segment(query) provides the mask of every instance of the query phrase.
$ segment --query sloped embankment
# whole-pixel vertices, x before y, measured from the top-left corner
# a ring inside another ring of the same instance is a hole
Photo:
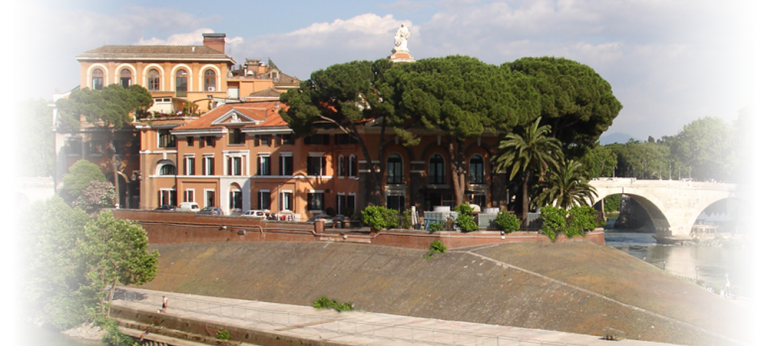
[[[727,345],[745,337],[740,322],[749,312],[743,307],[714,295],[614,249],[589,243],[535,244],[508,244],[477,249],[452,251],[427,260],[421,257],[426,251],[365,245],[326,243],[261,242],[251,243],[162,244],[152,246],[161,252],[158,276],[144,288],[308,306],[322,294],[337,300],[354,302],[356,309],[393,314],[600,335],[608,328],[624,331],[627,338],[671,343],[703,345]]]

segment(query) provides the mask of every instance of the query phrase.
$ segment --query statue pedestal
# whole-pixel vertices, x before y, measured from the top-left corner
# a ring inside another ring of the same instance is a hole
[[[401,51],[393,50],[392,52],[393,54],[389,56],[389,60],[390,60],[395,63],[406,62],[415,62],[415,59],[410,55],[408,51]]]

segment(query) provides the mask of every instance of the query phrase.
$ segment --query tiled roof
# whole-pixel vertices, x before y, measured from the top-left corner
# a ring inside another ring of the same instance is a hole
[[[81,54],[77,57],[78,60],[107,59],[140,59],[145,60],[154,59],[158,60],[163,59],[189,59],[191,58],[201,60],[230,60],[234,62],[232,58],[207,46],[199,45],[175,46],[153,45],[107,45],[86,52]]]
[[[251,98],[263,98],[267,97],[274,98],[279,98],[281,93],[273,88],[268,88],[270,89],[267,89],[251,93],[248,97]]]
[[[278,109],[274,109],[275,101],[263,101],[261,102],[243,103],[222,105],[202,115],[197,119],[184,126],[177,127],[175,130],[195,130],[219,128],[223,128],[224,125],[215,124],[213,122],[231,110],[235,110],[246,116],[258,121],[263,121],[258,124],[244,126],[249,128],[253,127],[270,126],[287,126],[287,123],[279,116]]]

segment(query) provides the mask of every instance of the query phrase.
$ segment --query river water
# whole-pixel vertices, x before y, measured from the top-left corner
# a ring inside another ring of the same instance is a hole
[[[725,282],[725,277],[727,273],[733,290],[742,291],[737,293],[749,296],[751,287],[749,268],[752,256],[751,249],[740,247],[722,247],[691,245],[669,245],[657,244],[652,233],[641,233],[606,230],[605,235],[606,245],[613,247],[635,257],[646,261],[677,275],[702,280],[715,286],[722,287]]]

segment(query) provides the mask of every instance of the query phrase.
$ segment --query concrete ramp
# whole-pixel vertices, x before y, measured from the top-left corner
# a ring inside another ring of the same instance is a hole
[[[151,246],[161,252],[158,277],[144,288],[159,290],[299,305],[311,305],[313,301],[323,295],[336,300],[353,302],[358,310],[410,316],[561,331],[580,334],[603,335],[605,330],[621,330],[630,339],[684,344],[713,345],[733,344],[746,338],[743,323],[736,323],[748,313],[745,308],[717,296],[614,249],[587,243],[543,244],[511,244],[440,254],[430,259],[422,258],[427,251],[354,244],[326,243],[265,242],[247,243],[165,244]]]

